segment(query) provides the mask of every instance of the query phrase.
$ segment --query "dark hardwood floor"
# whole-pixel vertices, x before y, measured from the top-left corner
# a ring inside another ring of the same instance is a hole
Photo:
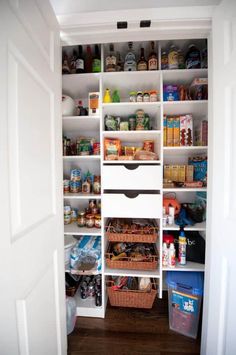
[[[168,317],[168,304],[167,295],[165,292],[163,300],[157,298],[152,310],[144,310],[113,307],[108,306],[105,319],[78,317],[74,331],[68,337],[68,355],[82,355],[86,354],[109,355],[150,355],[199,354],[200,352],[200,336],[195,340],[178,334],[169,330]]]

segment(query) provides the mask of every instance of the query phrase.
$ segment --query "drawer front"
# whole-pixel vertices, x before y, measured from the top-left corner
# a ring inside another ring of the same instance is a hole
[[[161,218],[162,214],[162,200],[160,194],[140,194],[133,198],[129,198],[124,194],[120,194],[104,193],[102,200],[102,213],[104,217],[130,218]]]
[[[135,169],[129,169],[124,165],[110,166],[103,166],[102,183],[103,189],[128,190],[160,190],[162,185],[162,170],[161,166],[155,165],[137,165]]]

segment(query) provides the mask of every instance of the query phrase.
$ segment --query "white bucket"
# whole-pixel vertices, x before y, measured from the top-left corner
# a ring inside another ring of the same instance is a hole
[[[64,252],[65,264],[68,268],[70,264],[70,257],[71,249],[75,246],[77,241],[73,236],[67,235],[66,234],[64,241],[65,239],[64,246]]]

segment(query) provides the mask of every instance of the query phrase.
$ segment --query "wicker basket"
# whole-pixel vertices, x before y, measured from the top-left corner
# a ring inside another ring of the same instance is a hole
[[[108,224],[106,227],[105,235],[111,243],[112,242],[131,242],[150,243],[156,243],[159,228],[156,225],[150,228],[150,234],[141,234],[121,233],[116,233],[112,232],[112,227]]]
[[[143,261],[134,261],[132,257],[121,257],[120,260],[112,260],[113,255],[114,254],[110,252],[111,250],[111,243],[109,243],[108,246],[107,253],[105,253],[106,263],[109,268],[120,269],[144,270],[153,270],[157,269],[158,261],[158,253],[155,245],[153,246],[155,251],[155,255],[151,255],[147,260]]]
[[[154,282],[152,285],[152,288],[150,292],[148,292],[137,290],[115,290],[111,287],[113,286],[113,282],[112,281],[108,281],[107,283],[107,287],[109,299],[111,306],[123,307],[140,308],[144,308],[148,309],[152,308],[155,298],[157,294],[157,286]]]

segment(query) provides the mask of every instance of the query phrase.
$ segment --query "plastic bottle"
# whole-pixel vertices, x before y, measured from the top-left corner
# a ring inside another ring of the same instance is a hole
[[[112,101],[112,99],[110,93],[110,89],[107,88],[104,95],[103,100],[104,103],[111,103]]]
[[[193,44],[189,45],[187,54],[186,55],[186,59],[185,63],[186,65],[186,69],[192,69],[201,68],[201,61],[200,52],[198,48]]]
[[[174,245],[174,243],[171,243],[170,246],[169,251],[168,262],[168,266],[171,267],[175,267],[176,265],[176,258],[175,260],[176,253]]]
[[[185,235],[184,230],[182,230],[180,231],[179,240],[178,257],[178,261],[180,265],[185,265],[186,263],[186,239]]]
[[[166,243],[163,243],[162,258],[162,263],[163,267],[167,267],[168,265],[168,258],[169,254],[168,250],[167,245]]]

